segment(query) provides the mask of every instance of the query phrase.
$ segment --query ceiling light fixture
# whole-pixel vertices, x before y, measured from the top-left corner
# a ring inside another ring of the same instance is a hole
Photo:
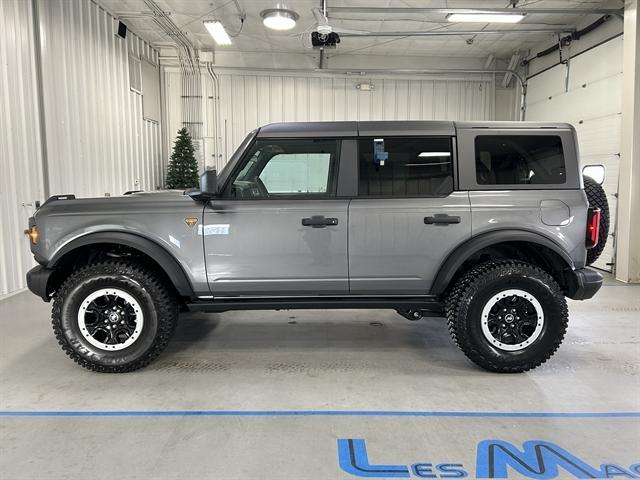
[[[203,22],[210,35],[212,36],[217,45],[223,46],[226,45],[231,45],[232,43],[231,39],[220,21],[212,20]]]
[[[521,13],[452,13],[447,15],[446,19],[450,22],[463,22],[486,23],[517,23],[524,19],[525,14]]]
[[[268,28],[273,30],[282,31],[289,30],[295,27],[299,16],[296,12],[285,8],[274,8],[272,9],[263,10],[260,14],[263,20],[263,24]]]

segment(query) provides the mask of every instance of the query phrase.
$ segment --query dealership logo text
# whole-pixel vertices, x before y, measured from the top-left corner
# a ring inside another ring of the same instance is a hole
[[[565,479],[568,475],[578,479],[635,478],[640,478],[640,463],[632,464],[627,468],[611,463],[605,463],[596,468],[554,443],[536,440],[524,442],[522,450],[510,443],[499,440],[484,440],[477,447],[475,478],[508,478],[510,469],[527,478],[543,480],[556,478],[562,473]],[[339,464],[342,470],[357,477],[378,478],[463,478],[469,476],[468,471],[462,463],[451,462],[439,463],[417,463],[410,465],[395,464],[391,465],[371,464],[367,454],[365,439],[338,439],[338,454]]]

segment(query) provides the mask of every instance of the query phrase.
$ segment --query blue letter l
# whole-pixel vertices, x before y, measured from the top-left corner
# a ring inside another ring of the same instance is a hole
[[[346,472],[359,477],[396,478],[408,478],[410,475],[407,467],[400,465],[370,465],[368,461],[365,442],[363,439],[338,439],[338,454],[340,467]]]

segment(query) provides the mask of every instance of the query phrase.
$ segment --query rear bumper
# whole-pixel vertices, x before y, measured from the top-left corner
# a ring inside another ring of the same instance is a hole
[[[27,272],[26,277],[27,285],[30,291],[42,298],[45,302],[49,302],[50,299],[47,294],[47,285],[50,277],[54,270],[38,265]]]
[[[585,268],[568,272],[566,297],[576,300],[585,300],[593,297],[602,286],[603,279],[602,275],[598,272],[589,268]]]

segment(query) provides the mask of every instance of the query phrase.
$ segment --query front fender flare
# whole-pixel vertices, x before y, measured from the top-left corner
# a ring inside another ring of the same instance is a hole
[[[460,245],[451,253],[441,265],[435,277],[430,290],[430,294],[435,295],[442,295],[446,290],[449,284],[458,270],[466,260],[476,253],[484,248],[494,245],[506,242],[524,242],[531,243],[546,247],[558,254],[565,262],[567,268],[574,270],[575,266],[571,257],[562,247],[552,240],[538,233],[525,230],[503,230],[499,231],[487,232],[471,238]]]
[[[103,231],[101,232],[89,233],[73,240],[61,247],[47,264],[47,268],[54,269],[56,265],[62,257],[76,249],[88,245],[106,243],[123,245],[137,250],[147,255],[155,261],[166,274],[180,295],[192,298],[195,297],[194,291],[190,282],[186,274],[183,269],[174,257],[163,247],[157,243],[149,239],[139,235],[131,233],[114,231]]]

